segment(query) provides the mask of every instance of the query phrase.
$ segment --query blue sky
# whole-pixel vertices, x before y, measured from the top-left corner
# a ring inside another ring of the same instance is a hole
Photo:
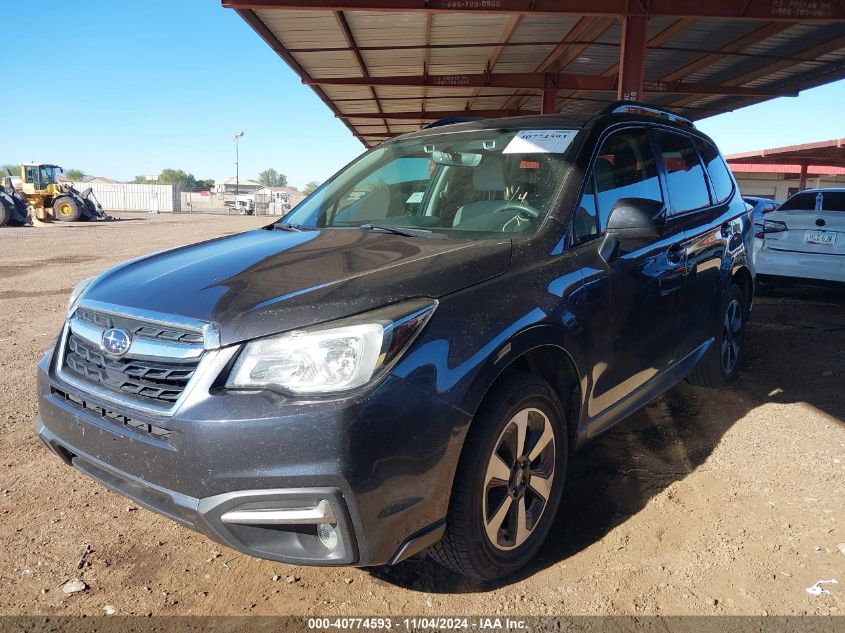
[[[0,162],[43,161],[118,179],[130,179],[139,174],[154,174],[167,167],[187,170],[199,178],[224,179],[234,173],[233,134],[241,129],[241,177],[253,177],[269,166],[287,174],[290,183],[299,186],[310,180],[323,180],[362,151],[362,146],[330,111],[233,11],[221,8],[219,0],[75,0],[71,11],[66,0],[42,0],[3,3],[4,46],[7,62],[5,96],[0,107],[3,135],[0,145]],[[806,92],[797,98],[781,99],[703,121],[698,126],[712,136],[725,153],[845,136],[840,104],[845,103],[845,81]],[[62,40],[45,47],[33,47],[31,33],[43,30],[43,18],[51,14],[78,25],[76,30],[63,30]],[[50,90],[47,74],[67,86]],[[28,68],[36,69],[36,74],[23,75]]]

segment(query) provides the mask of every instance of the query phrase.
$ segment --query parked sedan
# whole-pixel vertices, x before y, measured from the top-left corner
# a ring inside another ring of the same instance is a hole
[[[778,208],[778,204],[771,199],[762,197],[752,196],[743,196],[743,200],[753,208],[753,216],[755,237],[759,238],[763,238],[763,220],[765,215],[774,211]]]
[[[805,190],[792,196],[777,210],[766,215],[764,223],[764,237],[761,249],[755,253],[755,262],[759,281],[772,283],[803,281],[845,283],[845,188]]]

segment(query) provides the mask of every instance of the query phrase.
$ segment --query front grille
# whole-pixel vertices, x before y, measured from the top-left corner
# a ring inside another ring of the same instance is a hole
[[[51,388],[52,394],[76,408],[95,415],[106,421],[121,427],[167,442],[171,436],[171,430],[144,422],[111,410],[88,401],[81,397],[57,389]]]
[[[90,343],[71,333],[67,340],[64,364],[75,376],[90,383],[124,395],[129,395],[153,405],[172,405],[181,395],[196,370],[197,361],[161,362],[128,358],[113,359],[107,356]]]
[[[187,330],[183,330],[135,320],[130,318],[114,315],[101,313],[83,308],[76,308],[75,317],[83,322],[103,329],[116,328],[124,329],[134,338],[142,338],[169,342],[192,343],[203,343],[203,333]]]

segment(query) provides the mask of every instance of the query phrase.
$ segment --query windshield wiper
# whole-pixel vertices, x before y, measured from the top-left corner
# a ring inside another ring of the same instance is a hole
[[[308,230],[315,230],[310,227],[306,227],[302,225],[289,223],[285,223],[281,224],[273,224],[273,230],[282,230],[294,232],[300,232]]]
[[[373,231],[384,232],[407,237],[419,237],[439,239],[446,239],[447,235],[440,233],[436,233],[430,230],[425,229],[402,227],[401,228],[392,226],[371,224],[364,224],[359,226],[359,230],[366,231]]]

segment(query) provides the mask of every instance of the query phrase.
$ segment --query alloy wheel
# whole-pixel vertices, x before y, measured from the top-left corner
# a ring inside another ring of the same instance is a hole
[[[490,543],[496,548],[503,551],[513,550],[523,544],[531,536],[545,510],[551,495],[555,466],[555,440],[552,424],[546,414],[536,408],[527,408],[516,413],[507,423],[498,438],[487,465],[482,498],[484,529]]]
[[[722,367],[726,375],[730,375],[735,371],[739,358],[741,343],[743,322],[742,309],[738,300],[734,298],[729,304],[726,310],[723,325],[721,349],[721,353]]]

